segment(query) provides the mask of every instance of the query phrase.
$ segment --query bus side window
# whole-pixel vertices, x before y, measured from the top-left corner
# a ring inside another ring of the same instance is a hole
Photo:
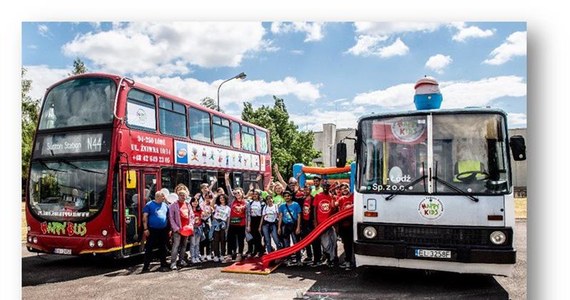
[[[211,117],[209,113],[195,108],[190,107],[188,117],[189,117],[190,139],[195,140],[211,143]]]

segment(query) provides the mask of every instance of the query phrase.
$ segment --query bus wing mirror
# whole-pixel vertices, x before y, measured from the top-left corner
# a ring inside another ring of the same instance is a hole
[[[347,151],[346,144],[344,143],[338,143],[336,146],[336,167],[338,168],[345,167],[347,158]]]
[[[519,161],[526,160],[526,147],[524,138],[520,135],[515,135],[510,138],[510,144],[511,150],[513,154],[513,158],[515,161]]]

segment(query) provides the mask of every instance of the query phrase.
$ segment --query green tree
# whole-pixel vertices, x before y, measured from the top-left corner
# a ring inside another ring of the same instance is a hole
[[[21,85],[21,95],[22,103],[21,101],[22,119],[21,127],[22,133],[22,146],[21,150],[22,166],[22,178],[27,180],[29,166],[29,162],[32,150],[32,144],[37,125],[39,113],[39,99],[32,99],[29,94],[31,88],[32,80],[25,79],[26,69],[22,67],[21,76],[22,74]]]
[[[319,157],[320,153],[313,148],[314,135],[312,131],[300,131],[297,125],[293,122],[289,120],[289,116],[283,99],[273,96],[275,102],[273,107],[263,106],[257,109],[253,109],[252,104],[248,102],[244,102],[244,108],[242,114],[242,119],[246,121],[268,129],[270,133],[271,151],[273,164],[278,164],[280,171],[285,179],[292,176],[292,165],[296,163],[302,163],[306,165],[310,165],[313,159]]]
[[[84,63],[80,58],[76,58],[73,63],[73,69],[71,73],[68,73],[68,76],[77,75],[82,74],[88,72],[88,70]]]
[[[200,105],[207,107],[214,110],[218,110],[218,106],[216,102],[213,98],[207,97],[206,97],[201,100],[200,101]],[[221,112],[225,112],[224,111],[220,109]]]

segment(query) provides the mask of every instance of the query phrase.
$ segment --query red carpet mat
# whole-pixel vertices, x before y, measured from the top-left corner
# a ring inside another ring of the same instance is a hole
[[[280,265],[280,264],[273,265],[268,267],[264,268],[262,262],[260,258],[248,258],[239,262],[235,262],[235,263],[226,267],[221,270],[223,272],[235,273],[250,274],[268,275]]]

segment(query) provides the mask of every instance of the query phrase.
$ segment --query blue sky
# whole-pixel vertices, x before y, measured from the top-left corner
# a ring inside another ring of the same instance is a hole
[[[28,70],[27,78],[33,80],[32,97],[40,98],[47,87],[71,72],[73,60],[79,56],[90,70],[121,74],[195,102],[205,97],[216,98],[218,86],[222,81],[244,71],[247,79],[227,82],[220,88],[220,106],[228,113],[240,116],[244,101],[252,102],[255,107],[273,104],[272,95],[284,98],[292,120],[302,129],[322,130],[322,123],[336,123],[338,128],[355,127],[359,116],[373,112],[413,109],[413,84],[424,75],[433,76],[439,81],[444,100],[442,107],[489,106],[504,109],[508,114],[510,128],[527,127],[527,27],[525,22],[381,23],[358,22],[213,22],[151,23],[23,22],[22,27],[22,64]]]

